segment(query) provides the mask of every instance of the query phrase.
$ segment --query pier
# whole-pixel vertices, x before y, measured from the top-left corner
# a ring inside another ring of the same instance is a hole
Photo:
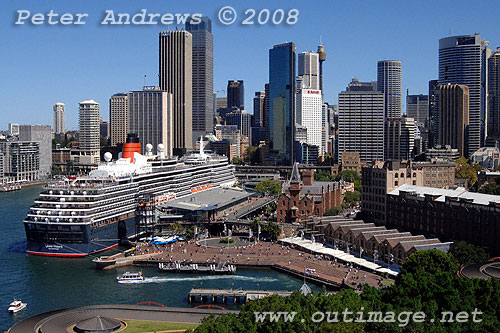
[[[206,263],[188,263],[183,262],[179,263],[159,263],[158,265],[160,272],[186,273],[204,274],[235,274],[236,270],[236,266],[231,264],[221,263],[216,264],[214,263],[210,264]]]
[[[244,290],[238,289],[234,290],[230,289],[200,289],[192,288],[188,295],[188,301],[190,304],[197,303],[209,303],[216,304],[214,303],[227,304],[241,304],[249,302],[249,301],[259,299],[273,295],[277,295],[285,297],[292,295],[292,291],[277,291],[255,290]]]

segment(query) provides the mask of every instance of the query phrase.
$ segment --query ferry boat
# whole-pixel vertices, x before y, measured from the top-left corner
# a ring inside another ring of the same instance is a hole
[[[23,303],[19,300],[15,300],[11,303],[10,304],[8,309],[9,313],[16,313],[20,311],[21,311],[27,307],[27,303]]]
[[[200,151],[181,158],[166,158],[163,145],[159,143],[156,156],[152,154],[153,145],[147,144],[145,148],[145,155],[141,155],[141,146],[137,135],[129,135],[118,160],[112,161],[111,153],[104,153],[105,161],[87,175],[76,177],[68,177],[58,182],[46,185],[30,209],[24,221],[27,243],[27,253],[35,255],[70,257],[79,257],[116,247],[120,242],[136,235],[135,216],[138,195],[149,193],[163,201],[183,197],[191,194],[195,191],[217,187],[232,186],[235,182],[234,170],[227,157],[204,153],[203,140],[200,140]]]
[[[140,282],[144,281],[144,277],[143,277],[141,272],[125,272],[119,277],[117,277],[117,282],[120,283],[129,283]]]

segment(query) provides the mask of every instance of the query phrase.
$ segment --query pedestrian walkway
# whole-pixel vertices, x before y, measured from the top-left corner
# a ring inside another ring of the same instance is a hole
[[[327,255],[331,256],[341,261],[353,263],[367,270],[379,273],[386,273],[391,276],[396,277],[400,271],[400,266],[395,264],[391,265],[387,268],[387,264],[379,261],[375,263],[372,259],[365,257],[360,258],[344,251],[327,247],[320,243],[317,243],[307,239],[303,239],[300,237],[291,237],[289,238],[280,239],[279,242],[289,245],[297,246],[316,254]]]

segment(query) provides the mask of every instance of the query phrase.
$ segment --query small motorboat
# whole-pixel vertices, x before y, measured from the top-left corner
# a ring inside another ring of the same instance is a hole
[[[19,300],[15,300],[11,303],[10,304],[8,309],[9,313],[16,313],[26,308],[28,304],[24,303],[23,303]]]
[[[125,272],[119,277],[117,277],[117,282],[120,283],[129,283],[140,282],[144,281],[144,277],[143,277],[141,272]]]

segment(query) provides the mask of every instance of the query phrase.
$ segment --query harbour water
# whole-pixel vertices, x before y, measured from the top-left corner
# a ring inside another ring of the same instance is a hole
[[[297,290],[303,281],[271,270],[241,270],[232,276],[209,276],[160,273],[156,268],[141,268],[146,280],[142,283],[120,284],[116,283],[116,277],[127,270],[137,270],[137,268],[129,267],[108,271],[96,271],[91,261],[92,257],[69,259],[33,256],[25,254],[25,234],[22,222],[30,206],[40,192],[40,187],[32,187],[13,192],[0,194],[0,224],[2,239],[0,246],[0,306],[5,307],[0,312],[0,330],[7,330],[16,322],[32,315],[51,310],[76,306],[100,304],[134,304],[145,301],[157,302],[167,306],[188,307],[187,294],[192,287],[229,289],[234,288],[276,290]],[[27,309],[16,315],[8,315],[7,308],[12,299],[17,297],[28,304]],[[319,288],[311,285],[314,290]]]

